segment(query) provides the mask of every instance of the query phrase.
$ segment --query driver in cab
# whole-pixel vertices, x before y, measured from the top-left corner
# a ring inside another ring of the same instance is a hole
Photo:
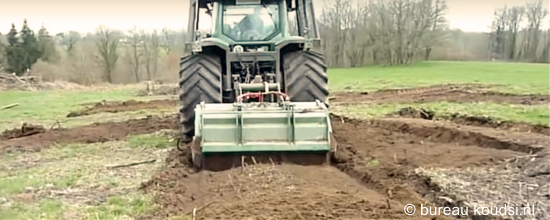
[[[240,31],[241,29],[241,34],[240,39],[243,40],[262,40],[260,39],[264,34],[264,24],[263,20],[261,16],[263,7],[262,6],[258,6],[254,8],[254,14],[250,14],[245,17],[240,23],[239,26]]]

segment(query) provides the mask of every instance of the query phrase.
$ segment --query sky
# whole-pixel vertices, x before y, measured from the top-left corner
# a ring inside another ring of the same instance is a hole
[[[93,31],[98,25],[105,25],[111,28],[127,30],[137,26],[149,30],[167,27],[171,29],[181,29],[187,26],[189,0],[86,0],[0,0],[0,33],[8,33],[12,23],[16,24],[16,29],[20,30],[24,19],[26,18],[31,29],[38,31],[43,24],[51,34],[73,30],[84,33]],[[451,28],[459,28],[465,31],[488,31],[492,21],[494,10],[505,5],[512,6],[524,5],[529,0],[447,0],[448,8],[447,15]],[[321,3],[316,6],[317,15],[320,14],[324,0],[312,0],[316,3]],[[543,7],[549,8],[549,0],[543,0]],[[545,27],[549,20],[545,19]],[[358,2],[363,0],[352,0]]]

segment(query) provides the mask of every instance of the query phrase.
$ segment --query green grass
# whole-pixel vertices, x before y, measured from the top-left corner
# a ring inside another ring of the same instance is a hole
[[[392,104],[370,104],[339,106],[334,106],[331,110],[336,114],[343,114],[349,117],[362,118],[366,119],[382,117],[388,114],[393,113],[404,107],[424,108],[424,109],[436,112],[436,117],[445,117],[451,114],[457,113],[465,115],[486,116],[501,120],[521,122],[526,122],[536,124],[550,125],[550,109],[548,105],[529,106],[519,105],[506,105],[491,103],[460,103],[438,102],[432,103]]]
[[[97,102],[102,100],[119,101],[131,99],[135,98],[135,91],[130,89],[114,89],[109,90],[79,91],[65,91],[57,90],[32,92],[34,91],[0,91],[0,106],[3,106],[14,103],[19,103],[19,106],[2,111],[0,115],[0,121],[9,120],[18,120],[33,119],[42,120],[66,116],[70,111],[83,107],[78,104],[89,102]]]
[[[548,64],[505,63],[477,62],[424,62],[408,66],[400,66],[384,67],[378,66],[355,68],[334,68],[328,70],[330,88],[335,91],[349,90],[358,91],[371,91],[380,89],[410,87],[427,86],[436,84],[455,83],[470,83],[493,84],[503,85],[503,88],[495,88],[501,92],[526,94],[531,93],[550,94],[550,72]]]
[[[505,85],[496,89],[504,92],[515,93],[535,93],[550,94],[549,65],[543,64],[472,62],[424,62],[408,66],[401,66],[385,67],[375,66],[356,68],[333,68],[329,70],[329,83],[331,90],[336,91],[348,90],[367,91],[390,88],[414,87],[450,83],[476,83]],[[97,102],[102,100],[115,101],[134,99],[138,100],[141,98],[135,97],[136,88],[126,88],[119,89],[103,89],[80,91],[64,91],[60,90],[32,92],[28,91],[0,91],[0,107],[13,103],[17,103],[21,105],[0,112],[0,128],[13,126],[14,122],[45,121],[51,123],[60,118],[64,118],[71,111],[81,108],[80,103]],[[7,121],[13,122],[8,126],[1,126]]]
[[[150,211],[153,205],[150,200],[150,199],[141,194],[132,194],[134,195],[114,196],[109,197],[105,203],[95,207],[91,207],[86,210],[89,214],[87,218],[83,218],[86,219],[93,220],[100,219],[133,219],[129,217],[135,216],[146,213]]]
[[[165,148],[175,146],[175,142],[164,135],[150,134],[145,134],[143,135],[137,135],[129,137],[127,140],[129,146],[135,148]]]
[[[62,202],[50,199],[44,199],[38,201],[36,205],[30,205],[22,203],[17,203],[13,205],[10,209],[0,209],[0,219],[10,220],[15,219],[62,219],[65,207]]]
[[[34,119],[36,118],[19,119],[7,121],[0,121],[0,132],[7,129],[18,128],[21,126],[21,121],[35,125],[41,125],[48,129],[52,127],[56,128],[60,125],[63,128],[70,128],[80,126],[88,125],[95,122],[99,123],[110,122],[119,122],[129,120],[131,119],[144,118],[150,115],[156,115],[161,116],[170,115],[174,114],[174,108],[163,108],[161,109],[144,109],[136,111],[132,111],[119,113],[101,113],[78,117],[67,118],[63,115],[47,119]],[[59,121],[59,125],[57,123]]]
[[[158,134],[154,136],[133,136],[129,140],[140,140],[135,145],[125,142],[111,142],[91,144],[74,144],[52,147],[37,153],[11,153],[0,155],[0,219],[127,219],[132,219],[136,216],[150,211],[154,207],[148,195],[136,190],[142,182],[148,180],[153,173],[162,166],[166,154],[166,148],[173,146],[165,135]],[[155,159],[154,163],[118,168],[108,168],[114,165],[123,165]],[[24,200],[20,198],[32,198]]]
[[[82,103],[90,103],[99,102],[103,100],[110,101],[124,101],[132,99],[140,101],[145,101],[155,99],[166,99],[169,97],[163,96],[139,97],[135,96],[137,89],[133,88],[123,88],[121,89],[74,91],[64,91],[58,90],[33,92],[31,91],[0,91],[0,107],[13,103],[19,103],[19,106],[0,111],[0,131],[16,127],[20,127],[22,122],[43,126],[49,128],[59,123],[63,128],[86,125],[93,122],[124,121],[133,118],[139,118],[154,114],[170,114],[174,112],[173,108],[163,109],[143,109],[131,112],[124,112],[123,114],[113,113],[102,113],[78,117],[66,118],[67,114],[72,111],[78,110],[83,108]]]

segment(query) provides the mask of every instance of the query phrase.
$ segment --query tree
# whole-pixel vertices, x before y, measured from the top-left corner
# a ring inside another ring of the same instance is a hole
[[[60,33],[56,34],[56,36],[59,40],[59,45],[65,46],[64,47],[68,55],[71,56],[75,46],[82,38],[81,34],[79,32],[70,30],[71,31],[69,31],[65,33]]]
[[[547,62],[548,45],[546,35],[542,29],[542,21],[548,14],[548,10],[543,8],[541,0],[535,0],[523,6],[518,6],[510,8],[505,7],[495,10],[495,16],[492,25],[489,40],[489,48],[491,56],[501,59],[520,61],[541,62]],[[523,28],[521,23],[525,23],[524,18],[527,18],[526,24]]]
[[[490,53],[492,58],[497,57],[498,59],[502,59],[506,57],[506,44],[507,30],[508,26],[506,25],[508,22],[508,10],[505,6],[504,8],[496,9],[494,13],[494,19],[492,23],[491,29],[491,33],[490,37],[491,39],[489,42]]]
[[[5,59],[5,54],[4,49],[5,45],[4,44],[4,37],[1,32],[0,35],[0,71],[2,71],[4,67]]]
[[[126,38],[124,41],[129,47],[127,53],[128,51],[128,60],[130,64],[132,67],[132,71],[134,75],[136,82],[140,82],[141,81],[140,72],[139,73],[140,67],[141,59],[144,55],[142,48],[144,43],[143,40],[143,35],[141,35],[139,31],[138,33],[137,27],[134,27],[134,29],[128,31]]]
[[[18,36],[18,31],[17,31],[15,26],[12,22],[12,26],[7,36],[8,36],[8,42],[9,46],[15,46],[19,44],[19,40],[17,34]]]
[[[33,31],[28,27],[27,21],[25,18],[22,29],[20,32],[21,40],[22,40],[21,45],[22,50],[23,48],[24,54],[24,59],[23,66],[25,70],[27,69],[31,69],[33,64],[35,64],[42,55],[41,51],[40,51],[38,42],[36,37],[35,36]]]
[[[96,34],[97,36],[96,45],[98,52],[98,60],[99,64],[102,68],[102,78],[105,82],[112,83],[112,73],[118,60],[119,56],[118,49],[120,37],[113,31],[104,26],[97,27]]]
[[[178,40],[178,34],[176,31],[168,29],[169,28],[163,28],[161,31],[161,35],[159,39],[160,47],[168,54],[170,53],[172,49],[174,49]],[[182,37],[184,37],[184,33],[186,32],[183,32]]]
[[[18,32],[14,24],[12,22],[12,26],[7,36],[8,38],[8,45],[4,49],[6,60],[7,67],[6,70],[10,72],[15,72],[18,76],[22,75],[25,71],[25,52],[21,46],[21,43],[19,39]]]
[[[432,50],[434,46],[439,46],[448,39],[450,33],[447,22],[444,16],[448,8],[444,0],[436,0],[434,8],[430,15],[430,20],[431,26],[429,31],[424,39],[425,55],[425,60],[429,60]]]
[[[158,58],[159,40],[159,39],[157,31],[156,29],[151,33],[149,34],[145,33],[141,34],[146,37],[144,37],[144,46],[145,66],[148,79],[148,80],[152,80],[157,77],[156,76],[157,71],[158,67],[158,62],[159,56]]]
[[[58,56],[54,41],[52,36],[49,35],[49,33],[42,24],[42,26],[38,33],[38,42],[40,53],[43,55],[39,58],[46,62],[51,62],[56,61],[58,60]]]
[[[323,40],[323,50],[327,57],[327,65],[332,66],[359,66],[370,62],[385,65],[393,65],[410,64],[416,59],[429,59],[433,47],[442,45],[447,40],[449,31],[448,24],[444,17],[447,9],[446,2],[442,0],[383,0],[369,1],[361,5],[353,6],[350,0],[331,1],[323,10],[319,20],[320,33]]]
[[[546,59],[542,57],[542,49],[538,49],[545,46],[545,42],[541,42],[542,29],[541,31],[542,21],[549,13],[548,9],[542,7],[542,0],[534,0],[533,2],[527,3],[526,8],[526,14],[528,21],[528,28],[527,26],[528,34],[526,46],[526,50],[529,54],[532,61],[536,62],[540,62],[546,60]]]
[[[512,60],[517,58],[517,48],[518,40],[517,42],[518,37],[518,33],[520,29],[520,24],[523,18],[525,7],[517,6],[509,9],[508,14],[508,22],[506,22],[508,25],[507,29],[509,30],[507,48],[507,55],[508,59]]]
[[[67,57],[68,70],[70,71],[74,82],[81,83],[88,85],[102,80],[103,76],[102,72],[98,70],[100,62],[90,62],[97,54],[96,40],[92,38],[88,39],[84,38],[79,43],[74,45],[74,46],[70,51],[71,55]]]

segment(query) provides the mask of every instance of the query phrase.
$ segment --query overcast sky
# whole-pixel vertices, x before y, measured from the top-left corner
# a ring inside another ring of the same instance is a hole
[[[13,22],[20,31],[24,19],[26,18],[32,30],[38,31],[42,23],[51,34],[72,30],[83,32],[93,31],[95,27],[103,24],[111,28],[124,29],[131,29],[136,25],[151,30],[155,28],[160,29],[167,27],[173,29],[181,29],[187,25],[188,0],[64,0],[0,0],[0,32],[4,34],[8,32]],[[510,6],[523,5],[530,0],[447,0],[448,10],[447,17],[452,28],[459,28],[465,31],[488,31],[488,26],[492,23],[494,9],[506,5]],[[325,0],[312,0],[321,4],[316,7],[316,11],[320,11]],[[544,0],[543,6],[548,9],[550,0]],[[546,26],[549,19],[545,19]]]

